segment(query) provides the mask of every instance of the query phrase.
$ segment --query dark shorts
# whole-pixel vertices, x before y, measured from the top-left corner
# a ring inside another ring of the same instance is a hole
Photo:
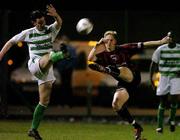
[[[117,89],[122,88],[126,88],[128,90],[132,90],[136,89],[139,85],[141,81],[141,78],[140,71],[136,70],[131,71],[133,72],[133,77],[134,77],[132,82],[129,83],[121,79],[118,80],[118,84]]]

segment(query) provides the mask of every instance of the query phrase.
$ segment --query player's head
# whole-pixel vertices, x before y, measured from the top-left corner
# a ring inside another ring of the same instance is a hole
[[[45,15],[42,11],[36,10],[34,11],[32,11],[30,15],[30,18],[33,25],[37,27],[38,30],[43,30],[46,23],[45,19]]]
[[[168,37],[175,38],[175,32],[171,30],[171,32],[170,30],[167,34]]]
[[[104,35],[104,40],[105,46],[107,50],[114,50],[117,44],[117,32],[112,30],[109,30],[105,32]]]
[[[176,40],[176,35],[174,31],[169,31],[167,34],[167,35],[170,39],[170,42],[175,42]]]
[[[109,30],[104,33],[104,37],[106,37],[108,35],[112,35],[117,42],[118,40],[117,32],[112,30]]]
[[[169,38],[169,47],[174,47],[174,45],[176,41],[176,36],[174,31],[169,31],[167,34],[167,35]]]

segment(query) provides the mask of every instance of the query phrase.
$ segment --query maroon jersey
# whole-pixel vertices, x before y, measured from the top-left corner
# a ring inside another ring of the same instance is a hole
[[[96,54],[97,60],[96,62],[101,65],[107,67],[105,66],[112,65],[116,66],[118,67],[125,64],[128,65],[130,62],[130,60],[133,55],[142,51],[143,47],[142,43],[131,43],[129,44],[117,45],[114,51],[109,52],[105,52],[105,51],[98,54]]]
[[[141,43],[128,43],[130,44],[117,45],[114,51],[108,52],[105,51],[98,54],[96,54],[97,59],[96,62],[97,63],[105,67],[108,66],[113,66],[117,68],[117,67],[124,66],[128,67],[132,72],[134,76],[134,78],[132,82],[130,83],[128,83],[115,77],[114,78],[119,81],[119,87],[124,87],[128,88],[130,87],[139,85],[139,84],[141,80],[140,73],[136,66],[131,63],[131,57],[135,54],[140,53],[143,49],[143,44]]]

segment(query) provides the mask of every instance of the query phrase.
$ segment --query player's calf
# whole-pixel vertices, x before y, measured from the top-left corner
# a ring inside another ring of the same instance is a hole
[[[169,128],[171,132],[175,132],[175,122],[174,121],[170,121],[169,124],[170,124],[170,128]]]

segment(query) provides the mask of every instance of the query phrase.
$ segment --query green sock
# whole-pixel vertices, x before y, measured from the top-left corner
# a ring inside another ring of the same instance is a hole
[[[46,107],[41,105],[42,104],[38,104],[35,109],[33,116],[32,124],[31,128],[37,130],[37,128],[38,128],[41,121],[43,117],[45,109],[46,109]]]
[[[176,103],[175,105],[171,105],[170,116],[170,121],[175,121],[176,110],[177,110],[178,105]]]
[[[161,107],[161,104],[160,104],[158,109],[158,113],[157,118],[158,128],[163,128],[164,114],[165,108]]]
[[[54,52],[53,50],[50,54],[50,60],[54,63],[58,61],[59,60],[63,59],[64,57],[64,55],[62,51]]]

